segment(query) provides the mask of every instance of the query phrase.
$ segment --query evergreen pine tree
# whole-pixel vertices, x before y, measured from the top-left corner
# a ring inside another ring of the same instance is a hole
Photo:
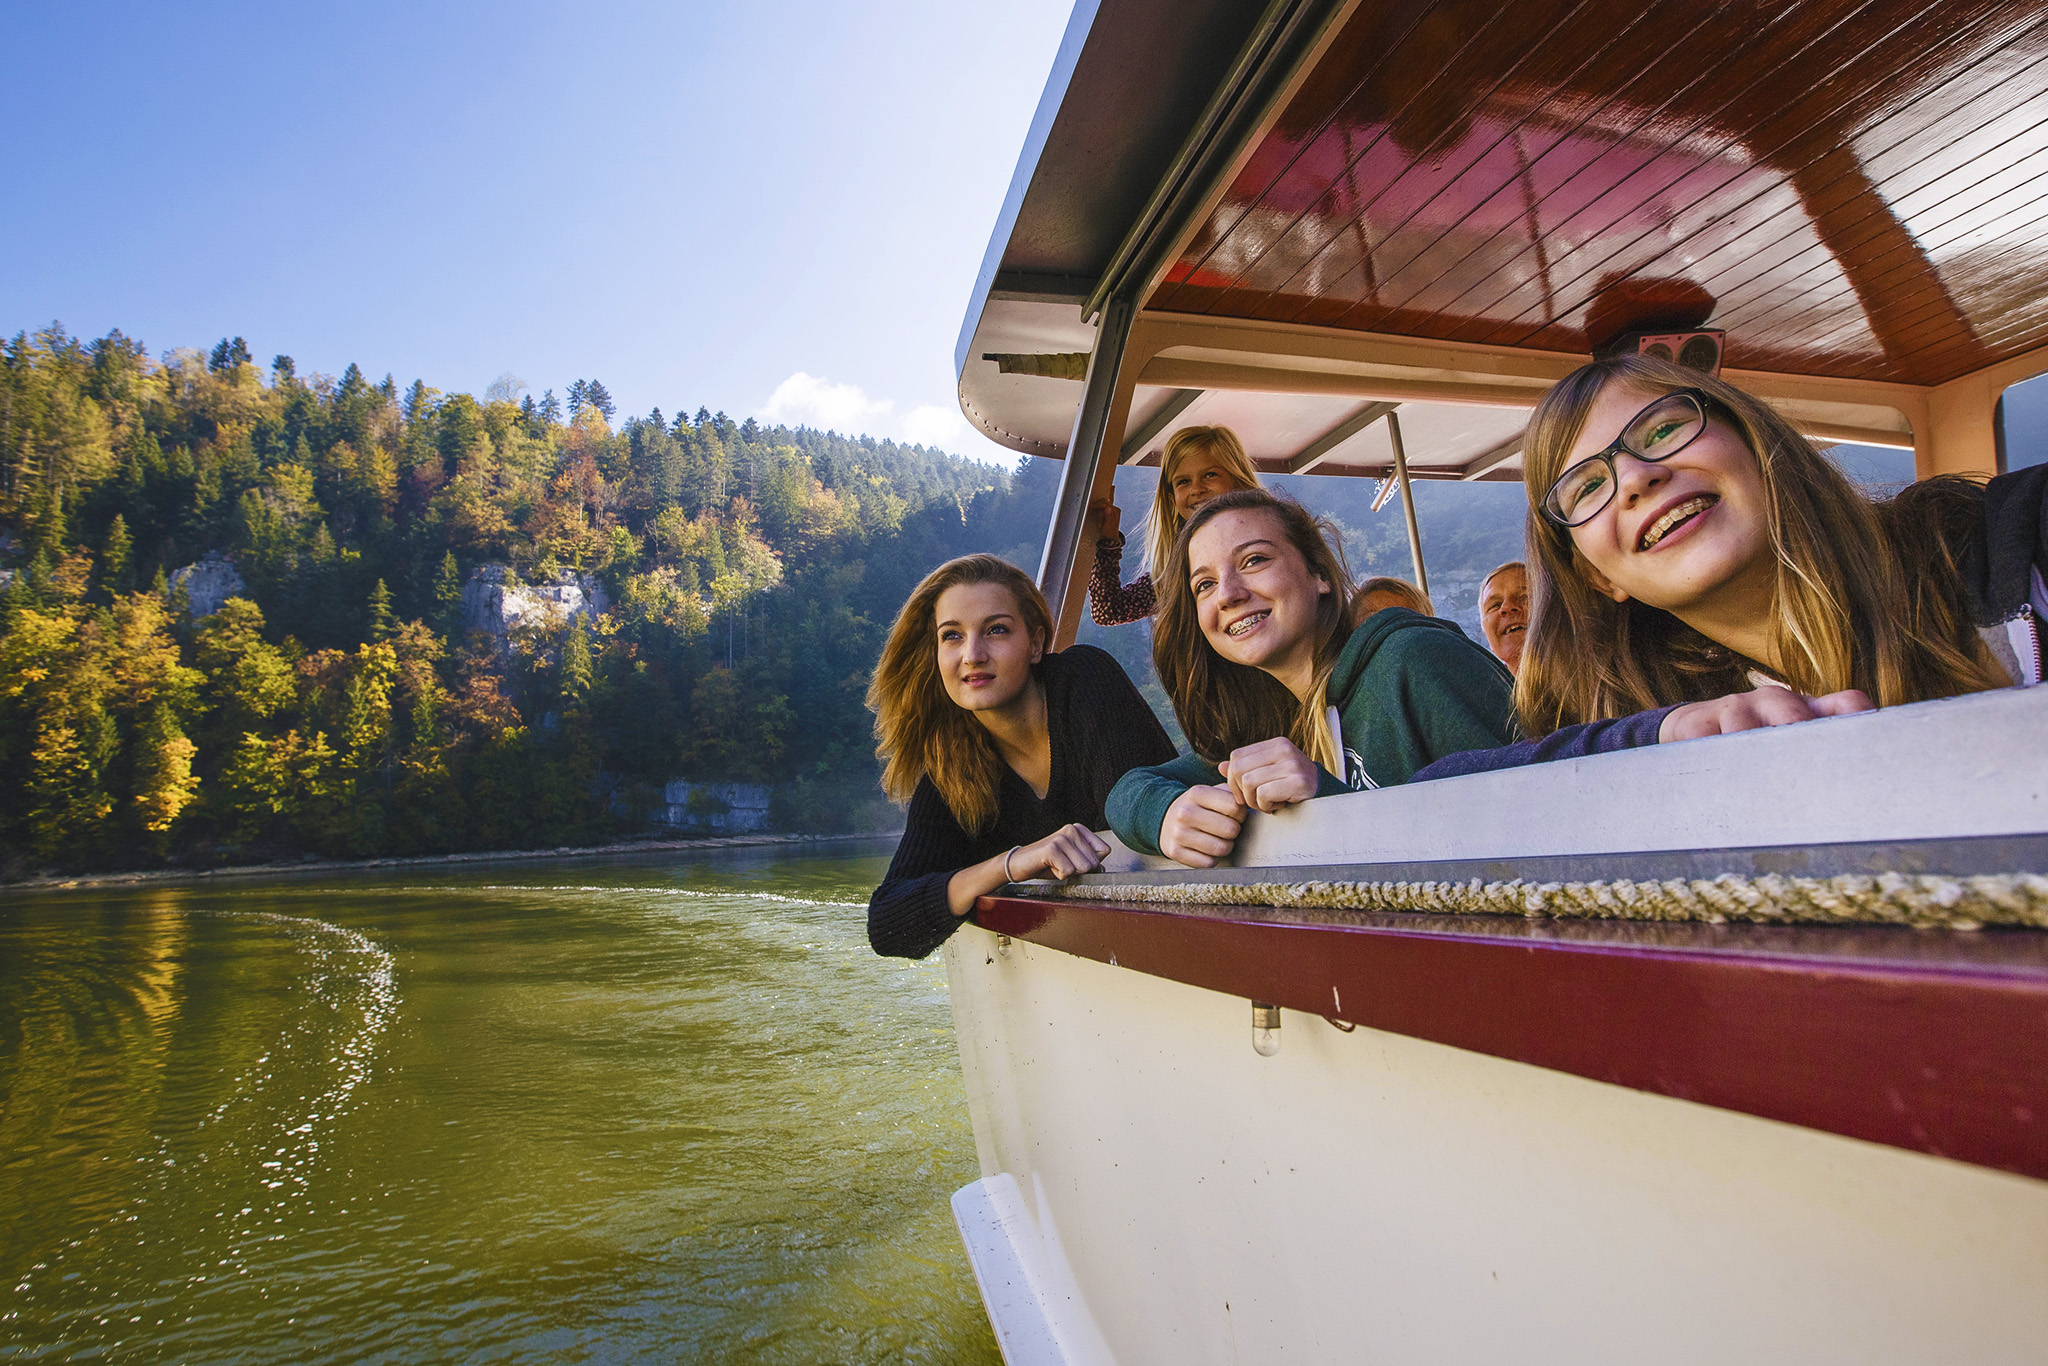
[[[460,622],[462,583],[458,562],[453,552],[449,551],[444,556],[433,583],[433,603],[434,625],[443,635],[453,637],[457,632]]]
[[[132,584],[132,544],[124,516],[117,513],[111,521],[104,541],[99,563],[100,582],[103,590],[110,594],[121,594],[130,591]]]
[[[244,339],[238,336],[231,339],[222,339],[210,353],[208,361],[209,370],[215,372],[227,371],[252,362],[252,355]]]
[[[586,405],[596,408],[604,417],[608,423],[612,420],[617,407],[605,387],[598,380],[590,380],[583,390],[583,400]]]
[[[380,577],[376,582],[368,602],[368,632],[371,642],[380,643],[387,640],[395,633],[396,624],[392,608],[392,597],[384,580]]]
[[[587,402],[587,386],[585,380],[577,379],[572,384],[567,392],[567,410],[571,420],[578,416]]]
[[[579,705],[589,694],[593,680],[592,658],[587,634],[580,620],[572,617],[565,630],[560,659],[560,693],[565,703],[572,707]]]
[[[407,391],[404,402],[404,417],[408,424],[416,423],[431,412],[434,398],[438,397],[438,391],[432,390],[417,378]]]

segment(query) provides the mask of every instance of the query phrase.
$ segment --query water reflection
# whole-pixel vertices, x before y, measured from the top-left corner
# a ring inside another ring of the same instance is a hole
[[[436,877],[54,895],[0,907],[0,1324],[23,1360],[106,1354],[144,1360],[663,1358],[776,1361],[996,1359],[945,1199],[976,1174],[939,966],[875,960],[864,943],[860,903],[881,861],[845,858],[516,865]]]

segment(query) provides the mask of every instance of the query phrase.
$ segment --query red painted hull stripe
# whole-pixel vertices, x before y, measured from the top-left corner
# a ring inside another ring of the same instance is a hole
[[[978,904],[977,922],[991,931],[1157,977],[1610,1083],[2048,1180],[2048,971],[1884,962],[1455,935],[1372,926],[1279,924],[1095,903],[987,897]]]

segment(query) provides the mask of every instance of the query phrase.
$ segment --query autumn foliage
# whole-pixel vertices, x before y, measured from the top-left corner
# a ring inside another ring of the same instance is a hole
[[[287,356],[260,371],[240,341],[155,357],[118,332],[87,344],[55,328],[16,336],[0,353],[0,764],[0,842],[9,872],[308,853],[361,856],[583,842],[637,829],[668,777],[773,783],[785,827],[829,830],[880,818],[863,688],[893,609],[931,563],[976,548],[1032,556],[1056,466],[1015,476],[931,450],[714,416],[626,418],[615,427],[603,386],[578,380],[571,410],[496,385],[489,401],[363,377],[300,376]],[[463,594],[485,565],[508,584],[573,584],[609,599],[608,613],[528,617],[507,635],[482,631]],[[212,552],[229,556],[245,592],[196,619],[173,574]]]

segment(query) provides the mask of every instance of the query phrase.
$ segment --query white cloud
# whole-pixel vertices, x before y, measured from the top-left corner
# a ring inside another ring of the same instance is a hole
[[[948,448],[958,445],[967,432],[967,424],[962,414],[956,409],[946,409],[931,405],[919,405],[903,417],[901,427],[907,440],[914,444],[935,445]]]
[[[900,415],[893,400],[872,398],[857,384],[829,380],[798,371],[780,383],[755,415],[765,422],[817,428],[854,436],[866,435],[980,455],[964,417],[957,410],[923,403]]]
[[[893,403],[870,399],[857,384],[830,381],[798,371],[779,384],[760,411],[760,416],[768,422],[833,430],[848,435],[891,435],[880,428],[893,425]]]

